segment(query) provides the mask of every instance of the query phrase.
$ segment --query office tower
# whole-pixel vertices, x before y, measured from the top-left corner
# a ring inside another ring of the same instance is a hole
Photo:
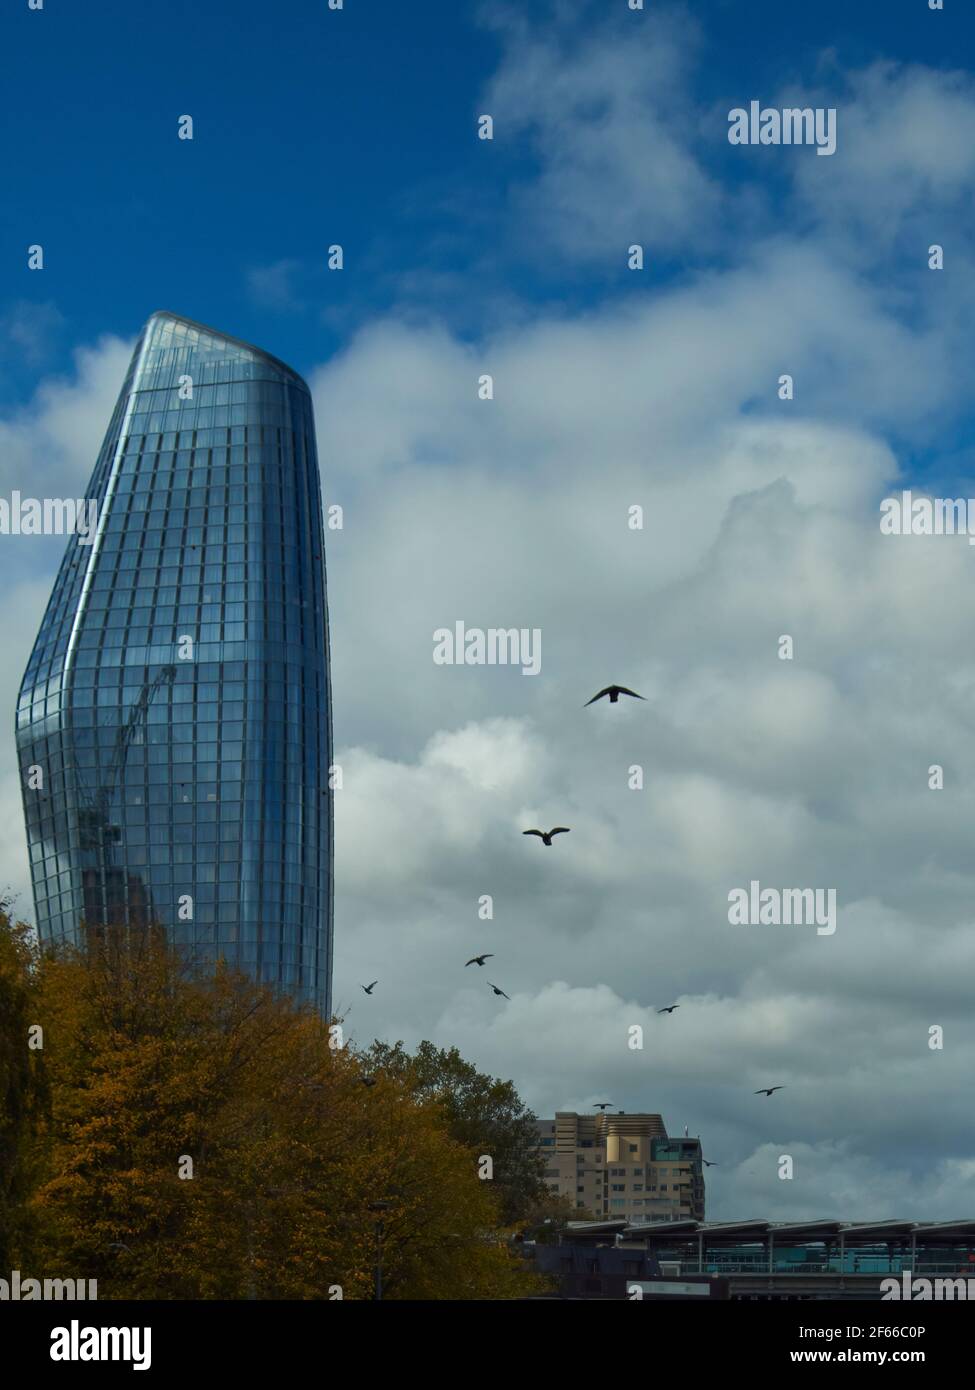
[[[574,1207],[597,1218],[624,1218],[634,1224],[689,1218],[704,1220],[705,1190],[700,1139],[668,1137],[661,1115],[652,1113],[580,1115],[574,1112],[558,1112],[553,1120],[538,1121],[539,1149],[545,1160],[545,1181],[553,1193],[567,1197]]]
[[[38,931],[42,942],[81,943],[85,935],[160,926],[187,956],[204,964],[219,958],[327,1013],[330,1006],[332,923],[331,711],[322,516],[312,406],[308,387],[294,371],[260,350],[179,316],[156,312],[141,334],[87,492],[99,510],[92,544],[71,536],[19,693],[17,736]]]

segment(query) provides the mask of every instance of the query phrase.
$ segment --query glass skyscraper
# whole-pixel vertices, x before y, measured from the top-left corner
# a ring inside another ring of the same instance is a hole
[[[156,313],[142,331],[88,489],[99,510],[94,541],[71,538],[19,692],[17,735],[38,931],[42,942],[81,942],[85,934],[159,926],[191,958],[206,964],[219,958],[329,1013],[332,933],[331,709],[322,512],[311,397],[300,376],[257,348],[175,315]]]

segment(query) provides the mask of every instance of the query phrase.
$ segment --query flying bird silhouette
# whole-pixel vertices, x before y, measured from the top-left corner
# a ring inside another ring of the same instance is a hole
[[[776,1091],[785,1088],[781,1085],[768,1088],[761,1088],[753,1093],[756,1094],[765,1094],[766,1096],[770,1096]]]
[[[640,699],[645,701],[645,697],[625,687],[615,684],[606,687],[595,695],[583,707],[587,707],[602,698],[608,696],[611,704],[616,704],[621,694]]]
[[[493,957],[493,953],[486,953],[470,959],[465,963],[465,967],[475,964],[482,967],[486,959]]]
[[[503,997],[510,1001],[510,997],[502,990],[491,982],[487,982],[492,989],[495,995]]]
[[[552,846],[552,837],[561,833],[569,833],[570,828],[566,827],[556,827],[548,832],[544,832],[538,829],[531,829],[523,831],[523,835],[531,835],[538,836],[546,846]]]
[[[705,1166],[721,1166],[715,1161],[710,1161],[701,1159]]]
[[[378,980],[374,980],[370,985],[366,986],[360,986],[367,995],[371,995],[372,992],[375,986],[378,982]]]
[[[603,1111],[607,1108],[610,1108],[615,1104],[611,1102],[605,1102],[603,1103],[594,1103],[594,1108],[597,1108]]]
[[[679,1003],[674,1005],[665,1007],[657,1010],[658,1014],[664,1014],[662,1013],[673,1014],[671,1013],[680,1007]]]

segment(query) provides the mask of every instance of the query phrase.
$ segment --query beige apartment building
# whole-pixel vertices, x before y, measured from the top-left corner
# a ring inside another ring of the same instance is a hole
[[[705,1189],[700,1139],[691,1137],[669,1138],[660,1114],[601,1112],[592,1116],[560,1111],[553,1120],[538,1121],[540,1150],[545,1160],[544,1179],[552,1192],[567,1197],[576,1209],[598,1218],[624,1218],[634,1224],[687,1218],[699,1220],[705,1219]]]

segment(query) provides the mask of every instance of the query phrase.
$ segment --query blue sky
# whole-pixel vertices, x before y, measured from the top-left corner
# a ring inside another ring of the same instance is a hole
[[[3,113],[6,194],[0,219],[0,304],[48,306],[45,369],[66,367],[73,344],[109,332],[130,336],[153,309],[164,306],[225,327],[306,369],[328,357],[368,316],[404,303],[447,315],[463,332],[476,332],[493,291],[502,290],[524,302],[584,305],[633,288],[620,262],[574,266],[511,234],[504,215],[513,190],[538,167],[531,140],[500,128],[490,147],[473,137],[486,86],[502,55],[503,37],[489,20],[505,8],[451,0],[347,0],[342,12],[329,12],[323,0],[202,0],[134,6],[122,0],[70,6],[53,0],[36,13],[17,0],[0,20],[7,59]],[[944,69],[966,51],[975,32],[970,6],[950,0],[946,12],[931,16],[923,0],[890,0],[874,5],[822,0],[813,5],[784,5],[778,0],[708,0],[686,8],[687,28],[702,31],[691,96],[699,111],[743,103],[792,80],[831,79],[829,52],[846,68],[882,55]],[[736,160],[718,120],[696,146],[700,162],[733,185],[761,177],[772,191],[779,174],[774,161]],[[650,17],[628,13],[622,0],[568,5],[567,44],[587,45],[594,19],[624,35]],[[657,284],[721,259],[723,250],[670,247],[653,268]],[[0,392],[9,401],[28,396],[38,367],[13,351],[3,356]],[[346,248],[347,269],[341,276],[324,271],[325,248],[335,240]],[[25,269],[25,246],[37,240],[45,245],[46,268],[40,276]],[[528,0],[515,10],[546,25],[549,4]],[[177,116],[194,116],[194,142],[176,139]],[[468,279],[431,295],[431,279],[449,273]],[[414,275],[427,292],[410,292]]]
[[[878,504],[891,490],[927,484],[939,496],[973,495],[975,90],[972,5],[954,0],[937,14],[922,0],[649,4],[643,15],[614,0],[485,5],[348,0],[342,13],[316,3],[18,4],[3,13],[5,194],[0,212],[0,495],[83,496],[139,328],[153,309],[169,308],[256,343],[300,369],[313,390],[325,503],[344,507],[345,528],[327,534],[336,752],[345,780],[336,804],[336,998],[358,1040],[430,1037],[515,1082],[540,1115],[611,1097],[704,1137],[712,1216],[954,1217],[975,1205],[975,1150],[967,1096],[973,1068],[975,737],[975,552],[962,537],[881,537]],[[63,551],[63,538],[0,536],[0,707],[10,709]],[[728,892],[750,883],[836,888],[836,934],[728,927]],[[435,666],[431,634],[455,623],[541,629],[542,673]],[[837,151],[729,145],[727,111],[750,103],[838,108]],[[0,880],[31,902],[12,737],[0,751]],[[646,701],[582,709],[611,680],[640,691]],[[558,848],[529,854],[522,829],[568,824]],[[462,964],[488,950],[499,1001]],[[798,1156],[796,1183],[778,1181],[780,1153]],[[495,116],[494,142],[474,138],[479,113]],[[625,268],[630,243],[646,245],[646,270]],[[44,244],[45,270],[26,270],[26,246]],[[330,243],[344,246],[345,270],[324,268]],[[493,922],[475,916],[482,893],[497,898]],[[634,1022],[646,1028],[645,1052],[625,1045]],[[193,143],[175,137],[181,114],[195,118]],[[945,270],[928,269],[928,245],[944,245]],[[642,793],[626,786],[632,763],[647,769]],[[780,634],[794,637],[795,661],[779,660]],[[945,1027],[944,1051],[928,1049],[930,1026]],[[476,395],[483,372],[496,382],[490,404]],[[642,532],[626,525],[634,503],[646,510]],[[777,395],[782,373],[794,378],[794,400]],[[768,1104],[751,1092],[784,1083]]]

